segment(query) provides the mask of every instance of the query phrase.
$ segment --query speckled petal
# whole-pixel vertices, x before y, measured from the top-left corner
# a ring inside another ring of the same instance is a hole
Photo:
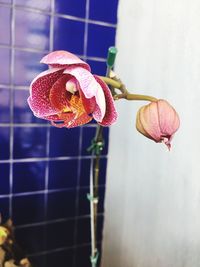
[[[55,110],[63,112],[62,111],[68,107],[69,107],[69,102],[71,94],[71,93],[66,90],[66,82],[72,77],[68,75],[64,75],[56,81],[51,88],[49,97],[51,105],[55,108]]]
[[[31,84],[30,89],[30,96],[28,99],[28,103],[34,114],[37,117],[43,118],[45,116],[52,115],[56,113],[56,112],[55,108],[51,105],[49,97],[50,92],[51,88],[56,81],[62,76],[63,70],[61,69],[55,69],[53,70],[49,70],[42,73],[35,78]]]
[[[99,112],[93,113],[94,118],[97,122],[101,122],[103,119],[105,115],[106,108],[105,97],[103,91],[103,90],[92,74],[88,71],[87,70],[80,67],[70,67],[66,69],[65,69],[64,73],[73,75],[76,78],[80,85],[80,87],[85,97],[89,99],[93,97],[95,97],[96,103],[97,104],[99,108]]]
[[[89,65],[73,54],[69,52],[61,50],[59,51],[55,51],[50,53],[44,57],[42,59],[40,62],[46,64],[50,65],[54,67],[61,67],[65,66],[66,67],[72,65],[78,65],[85,69],[86,69],[89,71],[91,70]]]
[[[92,117],[89,116],[85,113],[80,116],[77,119],[75,115],[76,114],[70,113],[69,115],[68,113],[66,117],[65,115],[63,116],[61,114],[60,118],[63,117],[63,119],[62,121],[58,122],[58,119],[56,123],[56,121],[51,121],[51,124],[56,127],[58,128],[62,128],[64,127],[68,128],[72,128],[86,124],[92,120]]]
[[[94,75],[94,76],[96,80],[99,84],[103,90],[105,96],[106,104],[106,112],[104,117],[101,123],[99,123],[103,126],[109,126],[113,124],[117,119],[118,115],[117,114],[117,110],[116,112],[114,101],[111,93],[110,90],[104,81],[101,80],[98,76]]]

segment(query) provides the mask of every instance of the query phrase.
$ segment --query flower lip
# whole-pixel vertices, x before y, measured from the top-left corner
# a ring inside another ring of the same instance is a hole
[[[91,71],[90,66],[85,62],[75,55],[69,52],[61,50],[57,51],[55,51],[48,54],[41,59],[40,63],[42,63],[55,67],[60,67],[72,65],[79,65],[89,71]]]

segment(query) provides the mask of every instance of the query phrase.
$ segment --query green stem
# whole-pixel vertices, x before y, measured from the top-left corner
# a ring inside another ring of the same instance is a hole
[[[140,100],[149,101],[154,102],[152,101],[157,101],[158,99],[154,97],[146,95],[134,94],[129,93],[128,90],[124,90],[124,87],[122,83],[120,82],[107,77],[101,76],[99,76],[106,84],[118,89],[123,93],[121,94],[116,94],[114,97],[115,100],[123,99],[130,100]]]
[[[120,89],[122,85],[121,83],[108,77],[103,76],[99,76],[99,78],[101,78],[106,84],[118,89]]]
[[[114,98],[116,100],[122,99],[131,100],[138,100],[149,101],[153,102],[159,100],[156,98],[151,96],[145,95],[135,94],[131,94],[127,92],[128,93],[118,94],[120,95],[115,95]]]

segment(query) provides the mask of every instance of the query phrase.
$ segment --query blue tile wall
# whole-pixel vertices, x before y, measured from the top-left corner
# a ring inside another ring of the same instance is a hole
[[[106,58],[107,54],[108,47],[113,46],[115,42],[115,35],[116,29],[112,27],[103,26],[101,25],[89,24],[88,29],[88,41],[87,52],[88,56],[95,57],[93,56],[104,58]],[[103,42],[102,42],[98,40],[103,40]]]
[[[46,162],[45,162],[39,161],[41,162],[34,162],[14,163],[13,166],[13,193],[31,192],[36,191],[44,190],[45,188],[45,174]]]
[[[0,104],[1,108],[0,119],[0,123],[9,123],[10,121],[10,90],[8,90],[4,88],[0,88]]]
[[[54,28],[55,26],[54,43],[54,49],[57,50],[67,50],[72,52],[73,53],[81,55],[83,54],[84,44],[84,30],[85,26],[83,22],[71,20],[69,19],[59,18],[55,18],[55,23]],[[65,32],[65,34],[62,33]]]
[[[1,67],[0,76],[0,84],[4,85],[5,84],[10,84],[10,70],[11,56],[11,52],[9,48],[1,47],[0,45],[0,58],[2,63],[3,61],[3,67]]]
[[[77,1],[71,0],[67,0],[69,1],[56,1],[55,4],[55,8],[57,13],[64,14],[72,16],[84,18],[86,14],[86,0],[75,0]]]
[[[49,179],[48,188],[51,189],[74,188],[76,188],[78,183],[78,172],[77,168],[78,164],[78,160],[75,160],[71,159],[69,160],[60,160],[50,161],[49,164]],[[56,176],[56,180],[55,178]]]
[[[11,8],[9,7],[1,7],[0,12],[0,42],[1,44],[5,44],[9,45],[11,40]],[[4,30],[5,28],[6,30],[6,31]]]
[[[24,0],[15,0],[15,5],[21,7],[19,6],[24,7],[25,7],[37,9],[45,11],[50,11],[51,9],[51,0],[47,0],[43,1],[39,0],[30,1]]]
[[[101,21],[105,22],[114,23],[114,25],[117,21],[117,13],[116,11],[118,3],[118,0],[114,0],[110,1],[104,0],[99,1],[95,0],[90,0],[90,11],[89,18],[92,19]]]
[[[78,55],[90,65],[93,73],[105,76],[107,50],[109,46],[114,45],[117,21],[117,10],[118,0],[67,0],[0,0],[0,59],[2,63],[0,70],[0,212],[5,220],[12,217],[16,230],[16,238],[21,246],[28,254],[35,267],[55,267],[59,266],[82,267],[89,267],[90,245],[90,232],[89,203],[85,195],[89,192],[89,180],[91,156],[86,150],[95,134],[96,125],[93,121],[88,125],[72,129],[58,129],[50,125],[48,121],[34,117],[27,104],[30,82],[41,72],[47,69],[47,65],[38,63],[42,57],[52,50],[67,50]],[[102,232],[104,217],[104,200],[106,184],[106,174],[108,147],[109,129],[105,128],[103,133],[105,142],[100,161],[98,226],[98,241],[99,251],[101,251]]]
[[[28,12],[25,10],[16,10],[15,17],[15,23],[16,31],[20,34],[16,34],[14,42],[15,46],[20,47],[32,48],[40,50],[49,50],[49,44],[50,22],[50,16],[48,15],[37,13],[32,12]],[[26,27],[23,27],[24,24],[26,24]]]

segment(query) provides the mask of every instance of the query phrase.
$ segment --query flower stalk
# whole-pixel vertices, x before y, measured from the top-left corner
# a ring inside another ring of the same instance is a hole
[[[134,100],[149,101],[153,102],[159,100],[156,98],[151,96],[138,94],[133,94],[129,93],[129,92],[121,82],[122,81],[115,79],[117,78],[112,78],[101,76],[99,76],[106,84],[121,91],[121,94],[119,94],[115,93],[113,97],[115,101],[116,100],[123,99],[130,100]]]
[[[97,225],[98,203],[98,198],[99,200],[98,191],[99,178],[100,162],[100,157],[104,142],[103,141],[103,126],[99,125],[98,124],[96,131],[95,137],[93,141],[92,140],[92,144],[88,149],[88,151],[92,151],[91,165],[90,168],[90,194],[86,196],[90,202],[90,214],[91,236],[91,254],[90,258],[92,267],[96,267],[97,265],[99,253],[98,254],[97,243]]]

